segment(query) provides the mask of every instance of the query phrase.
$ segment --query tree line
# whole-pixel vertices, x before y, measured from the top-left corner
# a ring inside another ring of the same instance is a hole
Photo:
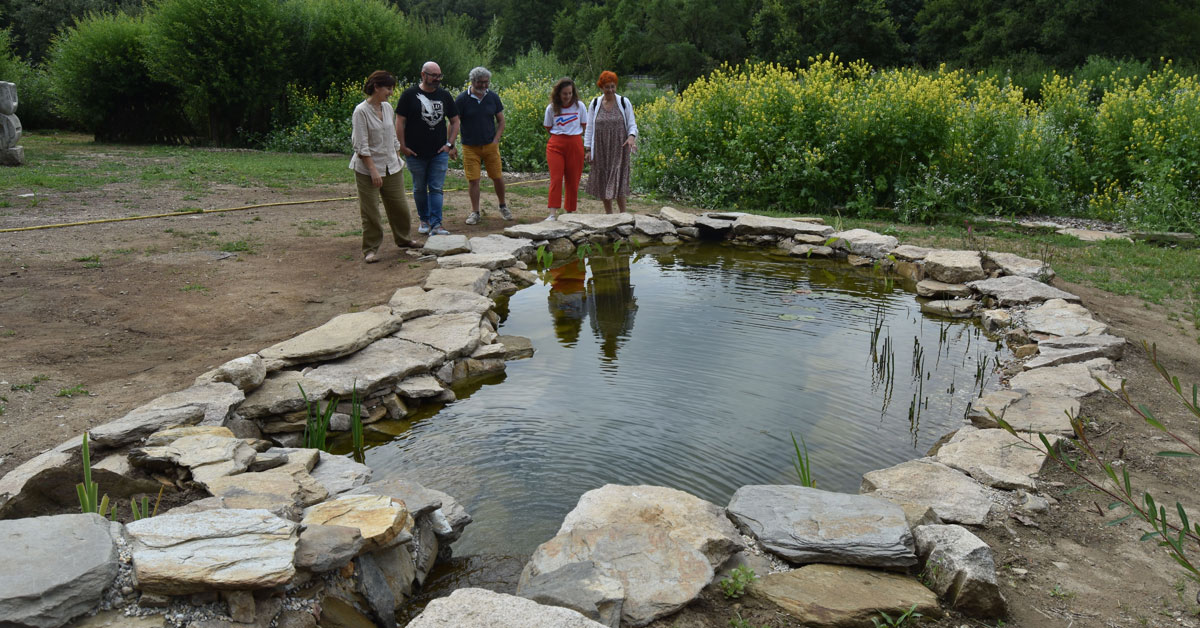
[[[832,54],[845,61],[861,59],[876,67],[1003,69],[1030,77],[1023,86],[1036,92],[1041,75],[1048,69],[1070,70],[1098,56],[1158,67],[1165,57],[1185,71],[1193,67],[1200,47],[1200,0],[1148,0],[1138,3],[1103,0],[558,0],[0,0],[0,79],[22,82],[22,119],[30,128],[65,123],[94,131],[103,139],[167,139],[199,135],[224,144],[267,132],[288,83],[319,92],[382,67],[412,81],[422,60],[438,59],[451,85],[462,81],[472,64],[517,64],[532,52],[547,54],[581,77],[595,76],[602,69],[655,76],[658,83],[679,90],[724,64],[735,66],[750,60],[803,68],[814,57]]]

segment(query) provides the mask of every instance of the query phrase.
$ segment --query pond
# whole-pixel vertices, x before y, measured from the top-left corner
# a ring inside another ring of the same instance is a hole
[[[661,485],[681,489],[724,507],[738,486],[797,482],[792,434],[806,442],[818,488],[856,493],[863,473],[922,456],[940,436],[961,426],[969,401],[998,382],[994,368],[1005,351],[974,323],[922,316],[917,296],[873,269],[853,269],[843,262],[806,260],[728,245],[698,244],[643,249],[634,254],[602,254],[540,273],[543,281],[500,302],[501,333],[529,337],[537,351],[533,358],[509,362],[506,373],[456,388],[460,400],[388,427],[398,436],[367,451],[376,480],[403,475],[457,497],[475,519],[454,547],[456,555],[483,553],[522,556],[553,536],[581,493],[608,483]]]

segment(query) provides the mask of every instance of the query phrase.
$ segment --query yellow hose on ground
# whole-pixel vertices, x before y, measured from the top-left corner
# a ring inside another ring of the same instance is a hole
[[[81,226],[108,223],[157,218],[173,217],[189,215],[210,214],[286,205],[296,205],[340,201],[355,200],[356,196],[298,201],[291,201],[257,204],[228,208],[190,210],[159,214],[102,219],[75,222],[0,229],[0,233],[8,233],[77,226]],[[549,181],[549,179],[542,179],[538,180],[520,181],[507,184],[509,186]],[[468,188],[452,188],[444,191],[462,191]]]

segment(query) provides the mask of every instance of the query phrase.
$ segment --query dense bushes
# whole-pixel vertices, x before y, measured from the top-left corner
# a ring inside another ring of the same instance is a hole
[[[51,50],[48,71],[55,79],[52,90],[59,114],[79,127],[93,130],[99,141],[151,141],[176,142],[191,135],[178,91],[166,83],[152,79],[143,59],[145,55],[145,36],[148,28],[142,18],[117,15],[91,15],[67,30]]]
[[[402,77],[415,78],[424,60],[438,60],[450,84],[464,80],[468,71],[495,50],[467,39],[462,21],[434,25],[406,18],[384,0],[159,0],[136,19],[125,14],[88,14],[58,36],[47,64],[60,111],[74,123],[106,140],[179,140],[192,133],[219,144],[243,144],[266,135],[272,128],[272,120],[295,121],[284,109],[297,109],[284,100],[290,94],[310,99],[312,94],[325,94],[335,82],[358,81],[375,69],[386,69]],[[0,65],[9,64],[37,77],[35,68],[9,53]],[[33,78],[22,75],[22,100],[33,85]]]
[[[293,62],[288,13],[278,0],[165,0],[157,5],[147,19],[150,27],[147,33],[145,61],[152,75],[163,78],[182,92],[187,113],[196,126],[207,131],[207,136],[221,143],[233,143],[239,130],[255,130],[265,128],[269,121],[270,107],[280,102]]]
[[[906,70],[876,71],[861,63],[843,65],[826,58],[797,73],[771,64],[720,70],[694,83],[674,103],[663,99],[639,109],[639,124],[644,139],[635,161],[635,182],[639,187],[711,207],[771,207],[798,212],[844,205],[854,215],[871,215],[882,205],[905,220],[925,220],[941,214],[963,212],[1010,215],[1041,212],[1117,219],[1133,226],[1200,230],[1200,83],[1167,67],[1140,80],[1117,76],[1099,101],[1092,98],[1093,83],[1051,75],[1041,87],[1043,103],[1026,100],[1022,89],[987,75],[945,70],[929,73]]]

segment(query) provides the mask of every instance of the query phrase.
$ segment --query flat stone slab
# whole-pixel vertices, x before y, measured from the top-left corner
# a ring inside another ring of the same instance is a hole
[[[982,257],[979,251],[957,250],[943,250],[930,251],[924,258],[924,270],[926,275],[931,278],[942,282],[954,284],[984,279],[988,276],[982,265]]]
[[[444,288],[435,288],[427,291],[419,287],[413,286],[397,290],[388,303],[394,313],[406,320],[430,315],[469,312],[481,315],[494,307],[492,300],[473,290],[460,290]]]
[[[447,597],[435,599],[428,604],[423,612],[408,624],[408,628],[559,628],[607,628],[604,624],[588,619],[576,611],[565,608],[546,606],[524,598],[473,588],[456,589]]]
[[[465,253],[437,258],[437,262],[440,268],[447,269],[474,267],[492,270],[514,266],[518,262],[517,258],[510,254],[501,252],[493,253]]]
[[[651,216],[646,215],[634,214],[634,226],[635,230],[642,233],[656,238],[676,234],[677,230],[675,225],[669,221]]]
[[[570,214],[564,213],[559,215],[558,222],[579,225],[589,231],[598,232],[603,232],[614,230],[623,225],[635,225],[635,219],[632,214],[626,213],[604,214],[584,214],[576,212]]]
[[[1031,359],[1023,365],[1026,370],[1069,363],[1083,362],[1100,357],[1117,360],[1123,356],[1125,339],[1105,334],[1100,335],[1059,337],[1043,340],[1038,343],[1039,355]]]
[[[830,245],[834,248],[847,251],[853,254],[876,259],[882,259],[898,246],[898,239],[892,236],[880,234],[866,229],[853,229],[846,231],[833,233],[828,236],[837,240]]]
[[[341,567],[360,554],[365,542],[357,529],[343,526],[331,526],[313,524],[305,527],[300,534],[295,560],[298,567],[317,573],[328,571]]]
[[[104,590],[117,575],[118,555],[112,532],[114,524],[96,514],[71,514],[0,521],[0,560],[8,567],[0,572],[0,624],[7,626],[58,627],[98,606]]]
[[[180,595],[212,589],[257,589],[274,587],[288,583],[295,576],[294,557],[298,538],[297,523],[283,519],[264,510],[238,510],[230,509],[184,514],[164,514],[130,523],[125,527],[131,541],[134,575],[140,590],[170,595]]]
[[[921,304],[921,311],[925,313],[952,318],[970,318],[974,316],[975,311],[979,304],[978,302],[971,299],[951,299],[949,300],[936,300],[925,302]]]
[[[406,521],[410,520],[404,504],[387,496],[371,495],[350,495],[337,498],[305,509],[302,525],[332,525],[349,527],[357,529],[369,548],[377,548],[386,547],[404,531]]]
[[[405,397],[412,399],[419,399],[436,397],[442,394],[445,388],[437,378],[431,375],[425,374],[408,377],[399,383],[396,388],[397,393]]]
[[[935,618],[942,616],[936,595],[914,579],[903,575],[854,567],[817,564],[790,571],[766,575],[748,586],[750,594],[773,603],[797,619],[805,626],[839,628],[873,627],[872,619],[880,619],[879,611],[884,611],[894,618],[916,606],[916,611],[926,617]]]
[[[804,234],[828,237],[834,233],[834,228],[821,224],[801,222],[788,218],[776,218],[750,214],[740,216],[735,222],[732,229],[734,235],[771,235],[791,237],[797,234]]]
[[[1073,228],[1064,228],[1056,230],[1056,233],[1075,237],[1080,240],[1088,242],[1093,242],[1109,240],[1120,240],[1131,241],[1129,234],[1125,233],[1101,231],[1096,230]]]
[[[836,253],[831,247],[808,244],[801,244],[793,247],[789,250],[789,255],[796,257],[812,258],[810,257],[823,258],[831,257]]]
[[[1045,463],[1047,456],[1006,431],[999,429],[980,429],[970,426],[962,426],[949,441],[941,446],[934,457],[938,462],[968,474],[983,484],[997,488],[1012,490],[1021,489],[1036,490],[1036,478]],[[1052,447],[1060,440],[1058,436],[1048,434],[1047,438]]]
[[[505,350],[504,359],[509,360],[521,359],[531,357],[534,355],[535,350],[530,339],[522,336],[508,335],[499,335],[496,340],[504,346]]]
[[[668,206],[665,206],[659,210],[659,216],[675,225],[677,227],[694,227],[696,216],[686,212],[680,211]]]
[[[1025,390],[1034,395],[1057,397],[1080,398],[1100,390],[1100,386],[1093,377],[1091,370],[1086,364],[1079,363],[1039,368],[1025,371],[1014,376],[1010,381],[1010,387],[1015,390]]]
[[[458,268],[437,268],[430,271],[423,286],[427,290],[433,290],[441,288],[463,291],[473,292],[480,295],[486,296],[489,291],[490,271],[485,268],[471,266]]]
[[[246,419],[258,419],[269,416],[286,414],[308,408],[300,391],[302,386],[305,395],[312,401],[323,399],[330,393],[330,387],[318,381],[307,378],[298,371],[285,370],[269,374],[260,387],[254,390],[238,408],[238,413]]]
[[[905,502],[928,506],[944,521],[976,525],[983,524],[994,503],[987,489],[967,475],[929,458],[908,461],[889,468],[869,472],[864,475],[860,492],[896,502]]]
[[[1092,318],[1089,310],[1081,305],[1074,303],[1069,303],[1063,299],[1051,299],[1037,307],[1020,313],[1019,320],[1028,331],[1061,336],[1101,335],[1109,329],[1107,325]]]
[[[473,520],[462,505],[453,497],[443,492],[425,487],[413,481],[401,478],[364,484],[349,491],[345,495],[382,495],[401,500],[414,518],[428,515],[439,542],[450,543],[458,539],[463,531]]]
[[[234,385],[227,383],[214,383],[189,387],[182,391],[169,393],[133,410],[118,420],[91,428],[88,436],[94,444],[109,447],[117,447],[135,442],[153,433],[170,427],[201,424],[210,425],[223,425],[233,411],[245,398],[244,393]]]
[[[995,298],[1001,306],[1024,305],[1048,301],[1054,299],[1078,302],[1080,297],[1055,288],[1035,279],[1019,276],[1011,275],[969,282],[967,285],[977,292]]]
[[[469,244],[467,236],[454,234],[456,235],[433,235],[428,237],[422,248],[423,253],[441,256],[452,255],[471,252],[472,250]]]
[[[552,240],[569,236],[583,228],[580,224],[567,221],[558,220],[554,221],[545,221],[511,226],[504,229],[504,235],[514,238],[525,238],[534,242],[546,240]]]
[[[893,257],[900,261],[905,261],[914,262],[921,261],[935,249],[910,245],[899,245],[893,249],[890,253]]]
[[[371,481],[373,471],[367,465],[359,463],[345,456],[337,455],[322,451],[316,451],[316,462],[308,468],[311,476],[332,496],[342,495]],[[275,447],[267,451],[265,455],[287,455],[291,461],[297,457],[312,454],[314,450],[303,448],[291,448]]]
[[[988,545],[963,527],[954,525],[925,525],[914,528],[914,535],[919,553],[926,566],[924,571],[932,589],[945,599],[949,606],[969,616],[984,618],[1004,617],[1007,612],[1007,604],[998,587],[992,550]]]
[[[988,251],[984,253],[985,265],[998,267],[1006,276],[1016,276],[1041,281],[1048,281],[1053,278],[1055,274],[1048,264],[1042,261],[1016,255],[1011,253]]]
[[[480,322],[483,318],[479,315],[471,313],[455,313],[457,314],[435,315],[412,319],[393,337],[430,346],[445,354],[447,359],[469,356],[481,342]]]
[[[481,237],[474,237],[469,239],[470,252],[478,254],[487,254],[502,253],[521,259],[534,255],[535,249],[533,241],[527,238],[514,238],[499,234],[491,234]]]
[[[353,390],[357,388],[360,400],[366,395],[382,388],[392,386],[408,376],[433,370],[445,360],[445,354],[440,350],[423,343],[396,337],[380,339],[350,356],[322,364],[307,373],[306,378],[318,382],[340,397],[349,399]],[[470,314],[476,321],[478,326],[478,314]]]
[[[1027,394],[1009,406],[1001,413],[996,413],[1018,431],[1034,433],[1054,434],[1068,436],[1073,434],[1069,416],[1078,416],[1080,409],[1080,402],[1074,397],[1037,394]],[[973,421],[974,425],[981,428],[997,427],[996,423],[990,419],[986,421]]]
[[[266,360],[288,365],[332,359],[352,353],[400,329],[403,321],[386,306],[380,306],[366,311],[343,314],[335,317],[325,324],[263,350],[258,353]]]
[[[708,231],[724,234],[732,230],[734,219],[724,219],[706,215],[696,217],[693,223],[695,227],[701,230],[701,232]]]
[[[947,296],[959,298],[964,298],[972,296],[972,290],[964,284],[951,284],[929,279],[918,281],[916,289],[918,296],[925,297],[930,297]]]
[[[729,514],[743,531],[757,539],[766,549],[794,563],[826,563],[888,568],[905,568],[917,563],[911,534],[902,508],[885,500],[862,495],[836,493],[796,485],[750,485],[739,488],[734,494],[727,508]]]

